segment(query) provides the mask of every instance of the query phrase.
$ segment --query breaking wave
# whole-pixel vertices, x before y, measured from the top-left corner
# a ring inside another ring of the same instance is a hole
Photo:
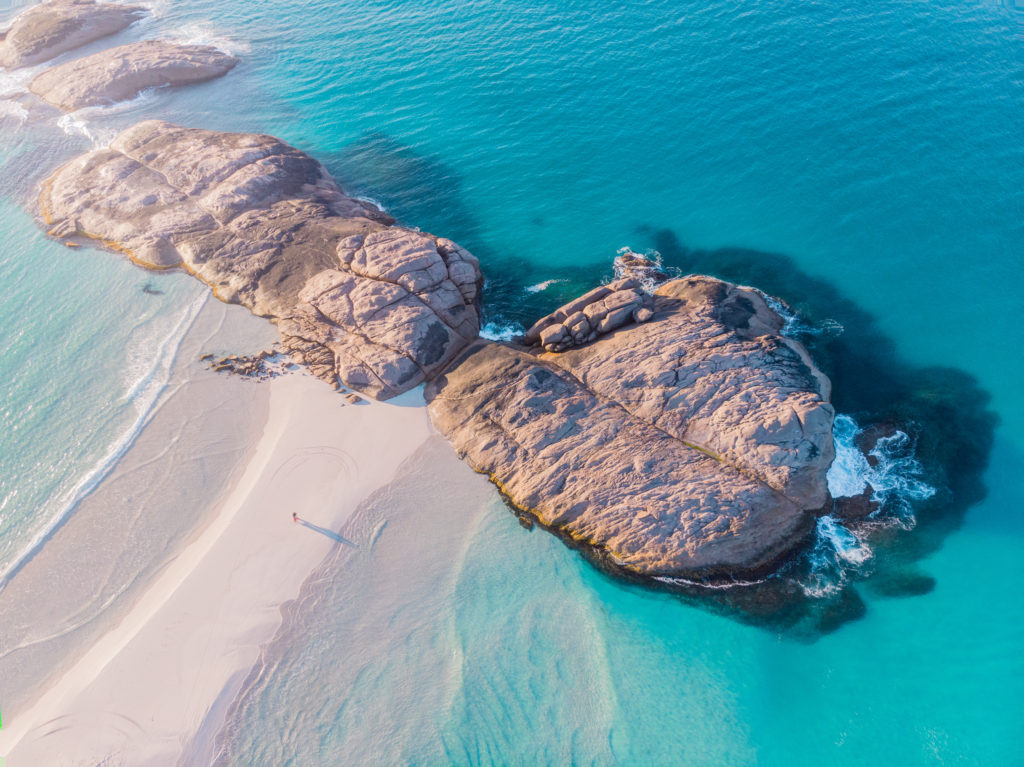
[[[131,99],[108,105],[87,107],[62,115],[56,122],[68,137],[82,136],[89,140],[94,149],[106,148],[123,129],[113,125],[102,125],[101,121],[107,117],[150,107],[163,87],[146,88]]]
[[[864,540],[831,515],[819,517],[816,526],[816,540],[813,548],[809,555],[810,570],[805,580],[800,584],[806,594],[811,597],[826,597],[839,592],[845,585],[851,574],[871,559],[873,552]]]
[[[494,341],[509,342],[524,335],[525,331],[522,325],[518,322],[514,322],[502,324],[497,322],[489,322],[482,327],[479,334],[483,338]]]
[[[648,293],[653,293],[659,284],[671,278],[682,276],[679,269],[672,267],[668,268],[664,267],[661,253],[652,249],[639,253],[626,246],[618,249],[613,264],[614,280],[620,280],[628,278],[636,279],[640,284],[641,289]]]
[[[866,457],[855,441],[863,431],[852,416],[838,414],[835,419],[833,428],[836,456],[827,474],[828,489],[833,498],[855,497],[871,490],[871,500],[879,507],[867,517],[871,525],[897,526],[909,530],[916,524],[912,504],[932,497],[937,490],[922,479],[923,468],[914,453],[914,441],[902,430],[878,439]],[[824,515],[817,520],[815,543],[809,555],[810,573],[800,585],[809,596],[822,597],[837,593],[855,572],[871,559],[873,553],[865,538],[831,515]]]
[[[922,479],[923,468],[914,453],[914,441],[905,432],[897,430],[893,434],[879,438],[867,458],[855,443],[861,430],[854,418],[839,413],[835,418],[833,430],[836,452],[836,457],[827,474],[827,480],[830,493],[834,498],[850,497],[862,494],[870,487],[872,491],[871,500],[880,506],[871,516],[876,519],[890,519],[909,529],[914,526],[913,503],[931,498],[937,490]]]
[[[244,56],[251,53],[251,46],[246,42],[227,37],[210,25],[197,23],[183,25],[170,33],[169,39],[180,44],[210,46],[216,48],[226,54],[236,56]]]
[[[787,304],[780,299],[754,287],[748,287],[763,298],[768,305],[783,321],[783,326],[779,331],[781,335],[791,338],[814,336],[836,337],[844,332],[842,324],[832,319],[827,319],[815,325],[809,323]]]

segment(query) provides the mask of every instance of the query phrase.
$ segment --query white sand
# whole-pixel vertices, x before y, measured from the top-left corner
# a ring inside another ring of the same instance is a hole
[[[419,390],[391,402],[341,406],[342,399],[321,382],[303,375],[288,375],[262,385],[270,388],[270,412],[263,434],[242,475],[205,529],[153,579],[123,618],[95,642],[27,709],[5,719],[0,734],[0,754],[8,756],[7,767],[86,764],[173,765],[198,732],[214,733],[245,676],[281,623],[280,606],[296,596],[302,583],[334,546],[344,545],[326,532],[339,530],[362,499],[393,478],[397,467],[432,434]],[[324,531],[292,523],[292,511]]]

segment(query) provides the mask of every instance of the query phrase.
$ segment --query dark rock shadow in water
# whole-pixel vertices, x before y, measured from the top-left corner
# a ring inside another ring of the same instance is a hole
[[[464,202],[461,176],[439,157],[423,154],[383,132],[377,131],[365,135],[339,152],[318,156],[347,194],[369,198],[381,204],[389,214],[404,223],[451,239],[473,249],[468,243],[479,240],[478,228]]]

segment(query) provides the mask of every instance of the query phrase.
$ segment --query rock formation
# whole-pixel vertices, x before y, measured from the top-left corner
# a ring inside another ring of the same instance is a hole
[[[820,509],[827,501],[826,473],[833,460],[831,385],[799,342],[779,334],[784,322],[768,305],[759,292],[707,277],[692,276],[663,283],[654,293],[655,320],[613,338],[559,354],[544,355],[543,359],[568,370],[601,397],[621,403],[630,413],[756,477],[805,509]]]
[[[49,103],[65,111],[71,111],[85,107],[111,104],[129,99],[149,87],[178,86],[207,81],[224,75],[238,63],[237,59],[209,46],[180,44],[151,40],[117,47],[46,70],[32,81],[30,90]]]
[[[453,242],[398,226],[376,206],[345,196],[318,161],[273,137],[184,128],[160,121],[145,121],[125,131],[106,149],[95,150],[62,166],[43,186],[41,209],[54,237],[94,239],[152,269],[183,267],[209,285],[222,300],[241,304],[279,324],[285,348],[300,356],[316,375],[383,399],[410,389],[438,371],[478,334],[479,318],[476,303],[481,280],[477,259]]]
[[[525,341],[530,344],[540,343],[547,351],[558,352],[584,345],[630,322],[645,322],[653,316],[650,297],[642,291],[638,280],[627,278],[594,289],[538,321],[525,333]]]
[[[522,347],[478,340],[480,272],[475,258],[453,242],[399,226],[376,206],[345,196],[318,162],[271,136],[220,133],[147,120],[129,129],[111,143],[64,165],[45,183],[40,202],[54,237],[96,239],[149,268],[184,268],[212,287],[218,296],[277,322],[285,348],[325,380],[383,399],[426,381],[431,419],[473,467],[488,474],[521,513],[576,542],[611,568],[634,576],[717,583],[757,577],[773,571],[806,541],[828,500],[825,476],[834,454],[829,383],[800,344],[780,334],[784,322],[757,291],[699,275],[663,282],[659,265],[633,253],[616,261],[618,279],[566,305],[529,329]]]
[[[833,456],[829,384],[799,344],[777,334],[783,323],[757,292],[705,277],[691,277],[664,283],[650,300],[653,317],[644,324],[631,324],[592,343],[557,354],[478,341],[426,388],[432,420],[476,470],[489,474],[512,504],[617,568],[642,577],[680,578],[712,582],[755,577],[770,572],[811,534],[814,514],[826,503],[825,474]],[[575,302],[553,316],[570,317],[581,311]],[[619,291],[596,293],[598,303]]]
[[[52,59],[59,55],[125,29],[145,14],[143,7],[117,4],[98,3],[93,0],[58,0],[33,7],[18,16],[0,39],[0,65],[9,69],[36,65]]]

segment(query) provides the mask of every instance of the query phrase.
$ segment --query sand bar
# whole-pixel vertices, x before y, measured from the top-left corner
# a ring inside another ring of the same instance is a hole
[[[4,729],[0,733],[0,754],[7,756],[9,767],[21,765],[95,763],[106,758],[132,765],[174,764],[198,731],[215,731],[246,674],[281,623],[281,605],[296,596],[302,583],[333,548],[348,545],[337,532],[362,499],[394,477],[397,467],[430,436],[431,431],[419,390],[389,403],[346,404],[323,383],[303,374],[290,374],[263,384],[240,383],[269,393],[269,412],[259,440],[238,476],[197,535],[151,579],[113,625],[79,651],[39,698],[14,714],[5,713]],[[293,524],[293,510],[309,525]],[[222,375],[225,387],[239,384]]]

